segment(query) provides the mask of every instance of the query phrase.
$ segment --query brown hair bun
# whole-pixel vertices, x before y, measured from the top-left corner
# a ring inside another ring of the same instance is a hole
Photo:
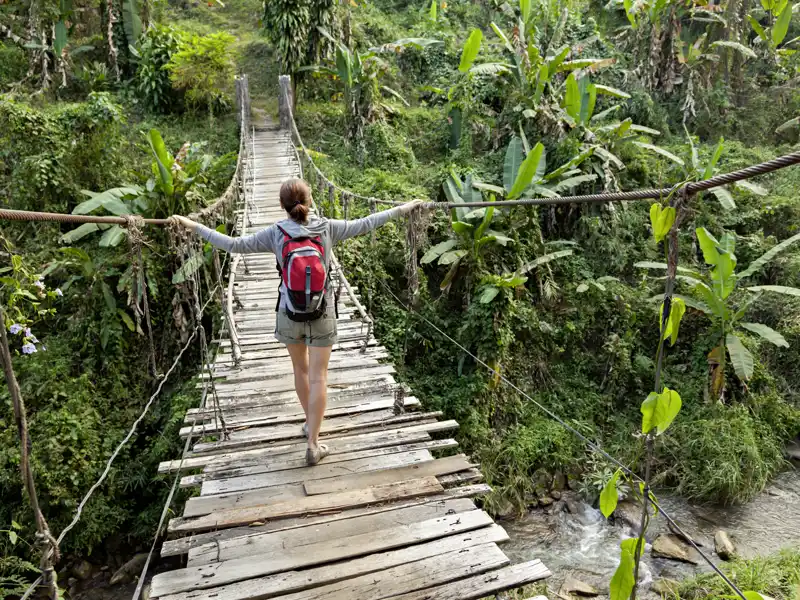
[[[303,180],[294,178],[286,181],[281,186],[279,195],[282,208],[287,212],[292,220],[299,223],[306,223],[310,211],[311,195],[311,191],[309,187]]]

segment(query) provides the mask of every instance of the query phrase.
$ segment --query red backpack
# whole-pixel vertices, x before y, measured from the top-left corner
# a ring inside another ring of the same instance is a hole
[[[320,237],[292,237],[282,227],[277,227],[284,235],[284,241],[281,260],[276,265],[289,298],[289,303],[294,311],[287,306],[287,315],[292,321],[304,322],[318,319],[324,314],[326,306],[325,294],[328,278],[328,274],[325,264],[324,248]],[[277,303],[279,309],[280,296]]]

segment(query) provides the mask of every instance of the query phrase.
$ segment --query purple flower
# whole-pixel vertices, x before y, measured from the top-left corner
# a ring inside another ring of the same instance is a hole
[[[10,333],[15,335],[19,333],[19,332],[23,330],[22,326],[16,323],[15,323],[10,326],[9,331]]]
[[[39,279],[38,281],[34,282],[34,285],[40,289],[43,290],[45,289],[45,285],[43,281],[44,280]]]
[[[25,328],[25,337],[29,337],[27,338],[33,337],[33,335],[30,328]]]
[[[55,291],[56,296],[61,297],[64,295],[60,289],[61,288],[56,288]]]
[[[37,352],[37,350],[36,346],[32,343],[27,343],[22,346],[22,352],[25,354],[32,354],[36,352]]]

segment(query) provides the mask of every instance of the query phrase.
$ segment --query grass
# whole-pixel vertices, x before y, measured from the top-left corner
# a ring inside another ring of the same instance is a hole
[[[745,560],[736,560],[722,568],[737,587],[744,591],[751,590],[778,600],[800,600],[800,547],[783,550],[775,555]],[[683,581],[671,596],[676,600],[729,600],[732,596],[732,592],[717,574],[705,574],[700,576]]]

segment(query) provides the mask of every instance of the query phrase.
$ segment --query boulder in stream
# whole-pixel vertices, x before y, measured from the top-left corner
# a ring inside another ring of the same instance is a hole
[[[635,530],[638,530],[640,525],[642,512],[642,505],[635,501],[627,499],[618,503],[613,515],[615,521],[623,524]]]
[[[657,557],[665,558],[684,562],[692,564],[699,564],[699,558],[695,550],[680,538],[671,534],[660,534],[654,541],[652,545],[652,554]]]
[[[598,596],[600,592],[593,586],[570,575],[567,578],[562,585],[559,592],[559,596],[563,598],[568,598],[572,596],[593,597]]]
[[[77,579],[82,580],[87,580],[91,577],[93,569],[93,565],[85,560],[81,560],[74,565],[72,569],[72,573]]]
[[[718,530],[715,534],[714,539],[715,551],[720,558],[727,561],[733,559],[736,553],[736,547],[726,532],[722,530]]]
[[[140,574],[148,556],[148,553],[141,553],[136,555],[122,566],[117,572],[115,572],[110,581],[111,586],[132,581],[134,577]]]

